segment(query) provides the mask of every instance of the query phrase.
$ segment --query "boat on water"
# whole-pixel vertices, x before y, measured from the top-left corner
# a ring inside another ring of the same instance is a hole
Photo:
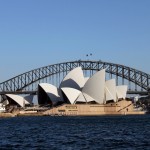
[[[0,104],[0,113],[2,113],[6,112],[6,111],[5,104],[4,106],[1,102]]]

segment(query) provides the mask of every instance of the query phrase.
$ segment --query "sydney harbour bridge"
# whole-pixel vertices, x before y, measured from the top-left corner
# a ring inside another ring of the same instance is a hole
[[[128,94],[133,94],[148,95],[150,92],[150,75],[146,73],[130,67],[118,64],[108,62],[100,61],[102,60],[97,61],[83,60],[76,60],[78,61],[74,61],[66,62],[50,65],[32,70],[21,74],[1,83],[0,84],[0,94],[3,98],[3,95],[12,93],[15,94],[36,94],[37,92],[37,88],[39,83],[50,83],[58,87],[61,82],[67,73],[73,69],[80,66],[82,67],[84,74],[84,76],[91,76],[96,72],[102,69],[106,69],[106,80],[109,79],[115,78],[116,80],[116,84],[119,85],[128,85]]]

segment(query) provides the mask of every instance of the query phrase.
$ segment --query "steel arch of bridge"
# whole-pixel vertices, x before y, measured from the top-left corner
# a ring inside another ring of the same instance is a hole
[[[98,71],[102,69],[106,69],[106,72],[112,75],[115,75],[117,78],[120,77],[129,81],[142,88],[140,90],[149,91],[150,85],[150,75],[141,71],[122,65],[113,63],[106,62],[100,61],[102,60],[97,61],[93,61],[87,60],[86,61],[82,60],[77,60],[79,61],[74,61],[61,63],[47,66],[36,69],[30,71],[19,75],[4,82],[0,83],[0,92],[4,92],[4,91],[8,92],[13,91],[13,92],[17,91],[21,91],[26,87],[31,85],[40,80],[53,75],[64,72],[67,72],[79,66],[81,66],[83,70],[85,70]]]

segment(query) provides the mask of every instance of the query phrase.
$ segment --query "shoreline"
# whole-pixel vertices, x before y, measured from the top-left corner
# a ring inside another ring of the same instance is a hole
[[[74,115],[68,114],[68,115],[52,114],[36,113],[26,113],[22,114],[20,113],[16,114],[10,113],[0,113],[0,118],[5,118],[20,117],[31,117],[35,116],[36,117],[43,116],[58,117],[56,116],[60,117],[63,116],[63,117],[67,116],[65,117],[78,117],[76,116],[85,117],[89,117],[96,116],[94,117],[98,116],[96,117],[101,116],[127,116],[138,115],[142,116],[140,115],[148,115],[149,113],[142,111],[141,112],[121,113],[112,113],[102,114],[104,113],[100,114],[91,114],[91,115],[89,114],[85,115],[87,114],[79,115]]]

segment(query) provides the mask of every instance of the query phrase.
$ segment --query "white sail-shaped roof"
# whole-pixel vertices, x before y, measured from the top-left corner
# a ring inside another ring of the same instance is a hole
[[[116,97],[116,83],[115,79],[112,79],[105,82],[105,90],[106,94],[105,92],[106,100],[105,98],[106,101],[113,100],[114,100],[115,103],[117,98]]]
[[[85,77],[85,84],[89,79],[89,77]]]
[[[51,84],[45,83],[40,83],[39,86],[44,90],[51,100],[51,101],[56,102],[60,100],[59,92],[58,88]]]
[[[93,98],[96,102],[100,104],[104,103],[104,98],[105,82],[105,69],[104,69],[100,71],[99,71],[92,76],[85,84],[83,88],[82,92],[88,95]]]
[[[124,100],[126,98],[127,90],[127,85],[121,85],[116,87],[117,95],[118,100],[119,99],[123,98]]]
[[[88,95],[89,94],[83,93],[84,96],[86,100],[86,102],[91,102],[96,100]]]
[[[31,104],[21,96],[12,94],[6,94],[6,96],[10,98],[22,107],[24,107],[25,104]]]
[[[84,103],[89,102],[95,101],[95,99],[94,99],[88,95],[84,93],[81,93],[77,99],[76,102],[86,102]]]
[[[73,88],[78,90],[82,90],[81,89],[84,85],[85,84],[85,80],[82,69],[81,67],[78,67],[69,72],[63,80],[61,84],[60,83],[60,88],[66,87]]]
[[[68,88],[62,88],[62,90],[72,105],[73,104],[74,104],[76,100],[79,96],[81,92],[82,91],[76,90],[78,89]]]
[[[80,93],[79,97],[77,98],[76,102],[87,102],[83,94],[84,93]]]

